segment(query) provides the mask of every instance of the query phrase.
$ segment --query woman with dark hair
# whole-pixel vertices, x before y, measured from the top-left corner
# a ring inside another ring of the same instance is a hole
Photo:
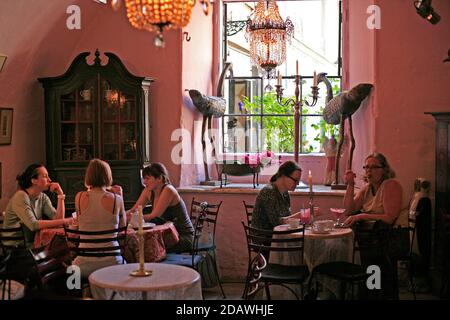
[[[41,229],[57,227],[72,224],[73,218],[64,218],[65,210],[64,200],[65,196],[61,186],[56,182],[52,182],[45,167],[41,164],[30,164],[23,173],[17,176],[19,189],[13,196],[8,203],[3,224],[3,228],[15,228],[24,225],[25,238],[27,247],[32,247],[34,240],[34,232]],[[57,193],[57,209],[54,208],[48,196],[42,192],[47,191]],[[5,245],[17,246],[24,245],[16,241],[10,241],[4,241]],[[52,220],[42,220],[44,215]],[[11,234],[11,236],[18,236],[21,234]]]
[[[108,163],[99,159],[91,159],[85,173],[85,185],[89,190],[77,193],[75,200],[75,205],[78,217],[78,229],[84,231],[101,231],[117,229],[126,225],[126,219],[123,199],[121,195],[121,190],[110,192],[106,190],[111,187],[113,179],[111,169]],[[91,257],[83,256],[79,256],[74,260],[74,264],[79,266],[81,270],[82,276],[87,278],[93,271],[104,267],[123,263],[123,258],[119,256]],[[104,247],[108,246],[115,247],[119,245],[115,240],[107,243],[80,243],[80,248],[87,248]],[[96,236],[81,235],[85,239],[95,239]],[[111,234],[111,239],[117,235]]]
[[[395,173],[390,166],[385,156],[380,153],[373,153],[366,157],[364,167],[365,172],[364,181],[368,183],[354,196],[355,175],[351,170],[347,170],[345,176],[347,183],[347,189],[344,198],[344,205],[347,213],[360,212],[359,214],[352,215],[347,218],[344,224],[347,226],[351,225],[358,221],[365,220],[380,220],[385,223],[391,225],[391,224],[407,226],[407,211],[402,212],[402,188],[398,181],[394,179]]]
[[[167,252],[173,252],[178,253],[192,250],[194,230],[192,223],[190,219],[184,202],[173,185],[171,184],[167,170],[163,164],[159,163],[154,163],[144,168],[142,173],[143,181],[145,187],[135,205],[128,211],[133,213],[140,205],[144,207],[147,203],[152,203],[152,213],[143,215],[145,220],[149,221],[155,218],[161,218],[167,221],[172,221],[179,234],[180,240],[176,245],[167,249]]]
[[[270,182],[259,193],[256,199],[254,210],[252,216],[252,221],[251,226],[255,228],[271,230],[276,226],[282,224],[286,219],[299,217],[300,213],[291,214],[290,201],[290,197],[287,191],[293,191],[300,181],[302,170],[294,161],[285,161],[279,168],[276,174],[271,177]]]

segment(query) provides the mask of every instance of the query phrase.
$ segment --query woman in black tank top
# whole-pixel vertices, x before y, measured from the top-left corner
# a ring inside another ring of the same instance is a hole
[[[142,170],[142,174],[145,187],[135,205],[129,210],[132,212],[137,209],[140,204],[144,207],[147,203],[152,203],[152,213],[143,215],[146,222],[157,218],[173,222],[175,227],[179,233],[180,241],[174,246],[167,248],[167,252],[187,252],[192,249],[194,230],[192,223],[190,219],[184,202],[175,188],[171,185],[167,170],[163,164],[159,163],[153,163]]]

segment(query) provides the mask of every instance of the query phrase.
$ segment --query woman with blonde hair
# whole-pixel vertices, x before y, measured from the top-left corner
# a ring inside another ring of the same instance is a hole
[[[87,167],[85,177],[85,185],[88,190],[77,193],[75,200],[75,205],[78,217],[78,222],[79,230],[86,231],[100,231],[116,229],[126,225],[126,219],[122,195],[119,187],[111,188],[116,192],[109,192],[112,182],[112,174],[111,169],[108,163],[99,159],[92,159]],[[79,266],[83,277],[88,277],[90,273],[98,269],[111,265],[124,263],[123,258],[119,256],[93,257],[79,256],[74,260],[74,264]],[[86,248],[112,246],[119,246],[116,240],[109,243],[80,243],[80,248]],[[96,236],[81,235],[85,239],[95,239]],[[111,237],[118,236],[115,232]]]
[[[347,218],[344,224],[351,225],[358,221],[365,220],[380,220],[387,224],[407,225],[407,219],[406,210],[403,215],[402,206],[402,188],[399,182],[395,179],[395,172],[390,166],[385,156],[380,153],[373,153],[366,157],[364,167],[365,172],[364,181],[368,183],[360,189],[358,193],[354,196],[355,175],[351,170],[347,170],[345,177],[347,184],[347,189],[344,198],[344,205],[348,213],[360,212],[358,214],[352,215]]]

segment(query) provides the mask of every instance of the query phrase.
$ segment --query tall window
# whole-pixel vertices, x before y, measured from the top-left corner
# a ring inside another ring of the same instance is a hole
[[[268,80],[257,67],[251,65],[249,50],[250,45],[245,38],[245,30],[246,22],[257,2],[229,2],[225,1],[223,7],[223,40],[222,44],[223,62],[232,62],[234,76],[225,82],[225,96],[228,102],[228,108],[222,120],[222,145],[224,153],[249,153],[267,150],[283,153],[292,153],[294,149],[294,111],[292,105],[282,106],[277,102],[275,90],[276,79]],[[287,45],[286,62],[277,69],[282,76],[282,83],[285,99],[294,98],[296,61],[299,63],[299,73],[302,78],[302,99],[310,101],[313,72],[326,72],[332,86],[333,96],[339,92],[341,87],[341,37],[340,0],[317,1],[313,0],[293,1],[277,1],[283,21],[289,16],[296,28],[291,43]],[[326,124],[322,117],[327,91],[325,84],[321,82],[318,103],[313,107],[309,107],[304,103],[301,111],[300,124],[299,151],[303,153],[322,152],[322,143],[327,136],[335,135],[338,139],[338,127]],[[274,89],[270,91],[265,89],[269,81]]]

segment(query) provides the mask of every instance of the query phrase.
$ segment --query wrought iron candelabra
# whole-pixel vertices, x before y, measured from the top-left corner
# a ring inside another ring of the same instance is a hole
[[[302,101],[302,95],[301,76],[296,73],[295,80],[295,100],[291,98],[282,103],[283,93],[283,89],[280,83],[276,85],[277,102],[283,106],[288,106],[290,103],[294,109],[294,139],[295,137],[294,146],[294,159],[298,164],[299,156],[299,146],[300,128],[300,124],[299,124],[301,108],[303,106]],[[318,98],[319,87],[316,85],[311,86],[312,92],[312,102],[304,101],[307,106],[311,107],[316,105]]]

